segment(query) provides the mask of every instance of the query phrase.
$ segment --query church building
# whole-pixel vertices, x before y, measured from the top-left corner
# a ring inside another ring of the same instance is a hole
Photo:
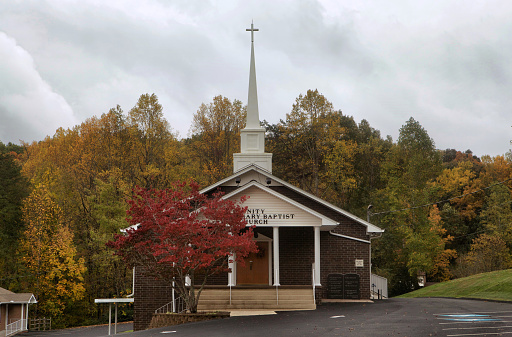
[[[212,277],[200,297],[198,310],[268,309],[273,310],[300,309],[313,309],[324,301],[345,300],[370,300],[371,250],[371,240],[382,235],[383,230],[358,217],[272,175],[272,153],[265,153],[265,129],[260,126],[254,54],[254,32],[258,30],[251,26],[251,55],[246,127],[241,132],[241,151],[233,156],[233,174],[201,191],[203,193],[212,193],[220,189],[226,199],[239,200],[243,196],[249,196],[243,205],[249,207],[246,214],[247,226],[254,226],[254,239],[260,251],[248,255],[244,268],[230,262],[230,272]],[[135,272],[135,330],[147,328],[154,311],[169,302],[172,296],[172,288]]]

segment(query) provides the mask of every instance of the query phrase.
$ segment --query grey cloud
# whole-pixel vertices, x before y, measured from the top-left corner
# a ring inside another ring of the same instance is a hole
[[[31,57],[24,49],[17,45],[15,40],[0,31],[0,53],[2,61],[0,67],[1,88],[0,93],[0,115],[1,119],[0,140],[7,142],[17,142],[21,140],[30,141],[42,139],[48,134],[52,134],[58,127],[72,127],[76,122],[71,109],[64,98],[54,92],[38,73]]]
[[[48,0],[0,3],[0,30],[15,39],[28,61],[16,60],[19,79],[9,70],[0,84],[2,116],[18,116],[4,121],[11,125],[30,125],[29,116],[42,109],[48,120],[65,120],[59,114],[77,117],[77,123],[120,104],[127,112],[142,93],[156,93],[164,107],[164,116],[182,136],[186,135],[194,113],[202,102],[208,103],[217,94],[246,101],[247,91],[250,39],[246,31],[252,19],[259,31],[256,35],[256,63],[261,117],[274,124],[287,115],[297,95],[316,87],[339,109],[358,120],[366,119],[384,135],[391,134],[395,140],[401,127],[411,115],[421,122],[440,148],[451,147],[463,150],[470,148],[477,154],[504,154],[509,148],[511,122],[509,114],[512,69],[509,63],[512,51],[511,25],[512,5],[502,0],[463,4],[449,0],[439,3],[425,2],[387,4],[377,1],[355,2],[302,0],[298,1],[172,1],[105,1],[87,0],[76,2]],[[34,126],[28,132],[35,140],[55,131]],[[24,101],[33,103],[14,102],[13,95],[31,98]],[[29,95],[27,88],[38,88]]]

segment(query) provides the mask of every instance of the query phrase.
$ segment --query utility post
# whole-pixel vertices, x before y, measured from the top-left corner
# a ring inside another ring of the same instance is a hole
[[[371,205],[368,205],[367,210],[367,222],[370,222],[370,218],[372,214],[370,210],[373,208],[373,205],[369,204]]]

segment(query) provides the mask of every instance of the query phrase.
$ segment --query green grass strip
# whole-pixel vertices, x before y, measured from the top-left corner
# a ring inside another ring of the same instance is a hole
[[[430,286],[405,294],[398,296],[400,298],[429,297],[473,298],[480,299],[508,301],[512,301],[512,269],[504,270],[486,273],[478,274],[467,277],[440,283]]]

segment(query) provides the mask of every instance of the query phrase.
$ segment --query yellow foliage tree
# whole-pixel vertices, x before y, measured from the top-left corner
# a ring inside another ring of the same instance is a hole
[[[37,309],[39,314],[57,317],[62,314],[67,305],[82,298],[85,292],[83,275],[86,269],[83,260],[76,257],[76,250],[73,244],[73,235],[69,229],[63,222],[62,211],[54,201],[46,185],[41,183],[37,185],[29,196],[24,202],[23,209],[23,218],[26,225],[26,230],[20,246],[20,254],[26,274],[24,288],[35,293],[38,303]]]
[[[433,258],[433,264],[432,269],[429,270],[429,279],[436,281],[446,281],[452,279],[453,275],[450,269],[450,262],[457,257],[457,252],[453,249],[445,249],[446,244],[452,241],[453,237],[446,234],[447,230],[443,228],[441,215],[437,206],[434,206],[431,210],[429,216],[429,221],[431,225],[430,232],[437,234],[437,242],[433,242],[432,251],[436,253]]]
[[[356,156],[358,149],[357,142],[341,140],[335,143],[333,149],[325,155],[325,160],[326,170],[322,174],[325,187],[324,190],[324,194],[322,197],[338,205],[344,205],[347,201],[349,191],[356,188],[357,184],[357,178],[354,165]]]

